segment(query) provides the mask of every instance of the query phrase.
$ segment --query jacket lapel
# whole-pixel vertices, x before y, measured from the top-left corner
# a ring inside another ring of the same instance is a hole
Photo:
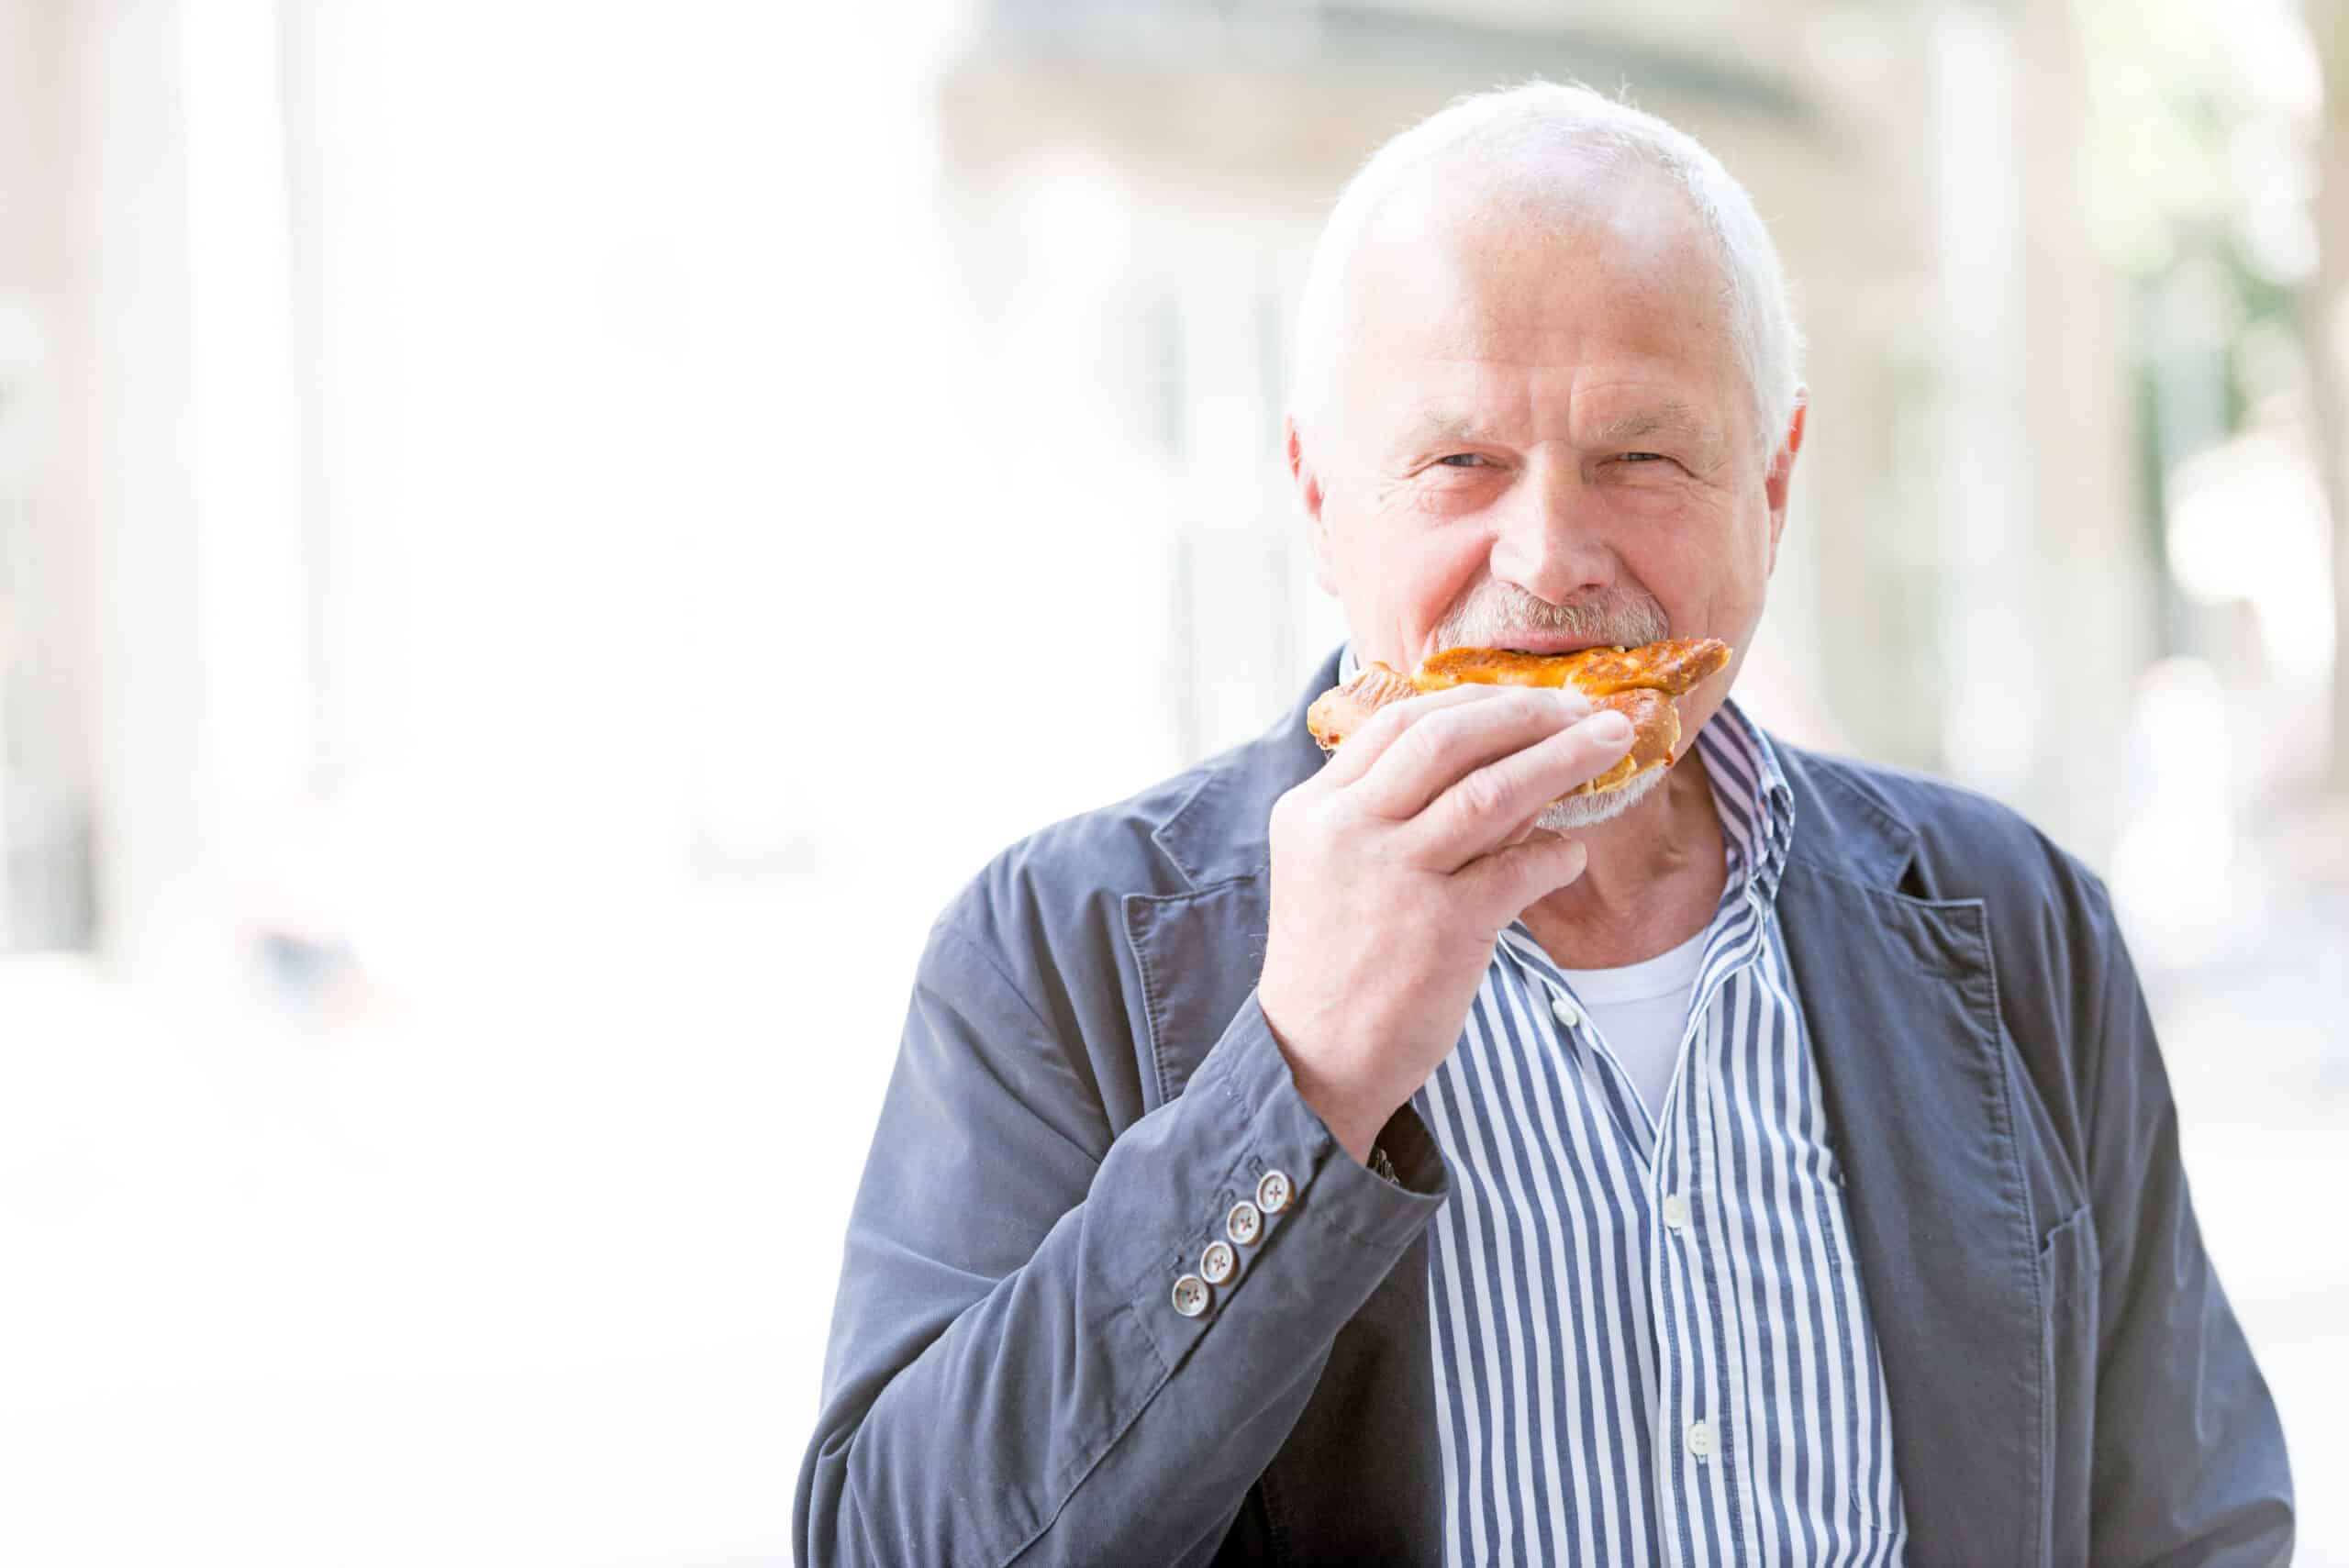
[[[1915,836],[1877,799],[1863,799],[1847,773],[1831,778],[1783,746],[1780,756],[1797,793],[1797,848],[1778,893],[1778,911],[1847,1187],[1844,1200],[1887,1388],[1913,1564],[2037,1562],[2042,1475],[2042,1329],[2035,1240],[2016,1132],[2014,1087],[2001,1035],[1986,908],[1980,900],[1930,900],[1896,890]]]
[[[1278,796],[1313,774],[1323,759],[1302,722],[1308,702],[1334,681],[1338,654],[1327,658],[1291,713],[1252,742],[1226,753],[1200,769],[1197,783],[1151,836],[1189,887],[1172,895],[1129,895],[1121,901],[1127,938],[1142,982],[1136,1037],[1149,1051],[1145,1109],[1153,1109],[1176,1096],[1254,987],[1261,967],[1268,922],[1270,812]]]
[[[1155,1109],[1176,1097],[1252,993],[1261,971],[1268,914],[1267,876],[1259,872],[1174,895],[1128,895],[1123,901],[1128,940],[1143,983],[1143,1029],[1137,1036],[1147,1043],[1152,1074],[1145,1086],[1145,1111]]]

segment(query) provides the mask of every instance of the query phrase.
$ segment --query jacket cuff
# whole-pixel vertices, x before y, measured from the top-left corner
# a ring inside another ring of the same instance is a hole
[[[1407,1102],[1395,1112],[1379,1134],[1375,1145],[1388,1157],[1396,1182],[1410,1191],[1441,1197],[1447,1190],[1446,1168],[1438,1146],[1413,1106]]]
[[[1293,1213],[1365,1247],[1397,1253],[1423,1229],[1449,1193],[1441,1156],[1410,1106],[1400,1107],[1378,1135],[1402,1183],[1388,1183],[1358,1162],[1341,1145],[1297,1091],[1292,1073],[1252,992],[1233,1024],[1203,1064],[1188,1093],[1213,1084],[1218,1095],[1246,1118],[1251,1153],[1243,1168],[1252,1181],[1270,1170],[1285,1170],[1294,1178]]]
[[[1317,1355],[1399,1262],[1449,1195],[1442,1157],[1408,1106],[1388,1123],[1408,1186],[1385,1180],[1352,1158],[1303,1099],[1252,992],[1176,1099],[1128,1132],[1110,1157],[1144,1152],[1134,1134],[1147,1129],[1173,1163],[1152,1161],[1165,1175],[1143,1207],[1123,1200],[1110,1226],[1156,1236],[1145,1251],[1156,1261],[1129,1285],[1140,1318],[1169,1367],[1185,1362],[1202,1340],[1227,1345],[1218,1362],[1253,1339],[1292,1359],[1312,1346]],[[1208,1251],[1223,1241],[1230,1244],[1231,1273],[1215,1280]],[[1273,1376],[1269,1364],[1252,1376]]]

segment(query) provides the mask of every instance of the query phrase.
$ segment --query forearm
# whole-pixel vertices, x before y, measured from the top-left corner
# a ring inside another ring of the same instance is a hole
[[[1086,1187],[1020,1266],[987,1284],[940,1329],[936,1292],[915,1291],[907,1314],[863,1307],[836,1328],[836,1387],[801,1477],[800,1540],[807,1563],[1171,1561],[1214,1545],[1310,1396],[1333,1339],[1409,1245],[1441,1198],[1386,1183],[1353,1161],[1304,1104],[1252,999],[1179,1098],[1132,1126],[1111,1145]],[[1202,1252],[1271,1172],[1284,1173],[1294,1195],[1263,1220],[1254,1244],[1232,1246],[1238,1269],[1192,1317],[1173,1300],[1177,1278],[1203,1275]],[[1408,1184],[1442,1190],[1433,1151],[1410,1120],[1397,1161]],[[930,1201],[964,1204],[970,1223],[986,1224],[987,1149],[971,1149],[966,1195],[930,1194]],[[886,1224],[874,1227],[870,1258],[852,1241],[850,1267],[890,1268]],[[923,1201],[882,1187],[878,1202]]]

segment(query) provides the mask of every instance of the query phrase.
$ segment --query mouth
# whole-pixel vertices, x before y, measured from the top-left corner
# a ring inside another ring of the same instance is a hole
[[[1597,647],[1620,648],[1623,645],[1602,639],[1546,638],[1528,635],[1507,644],[1495,644],[1505,651],[1537,656],[1551,656],[1575,652]]]

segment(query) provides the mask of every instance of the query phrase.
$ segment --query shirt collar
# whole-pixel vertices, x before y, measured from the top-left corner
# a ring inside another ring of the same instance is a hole
[[[1729,696],[1697,738],[1732,860],[1732,872],[1743,876],[1747,888],[1765,903],[1773,901],[1792,840],[1794,811],[1793,794],[1768,738]],[[1353,681],[1360,667],[1348,640],[1340,657],[1339,684]]]
[[[1765,904],[1773,901],[1792,840],[1795,816],[1793,795],[1770,740],[1731,697],[1727,697],[1697,738],[1731,857],[1733,873],[1742,873],[1748,890]]]

